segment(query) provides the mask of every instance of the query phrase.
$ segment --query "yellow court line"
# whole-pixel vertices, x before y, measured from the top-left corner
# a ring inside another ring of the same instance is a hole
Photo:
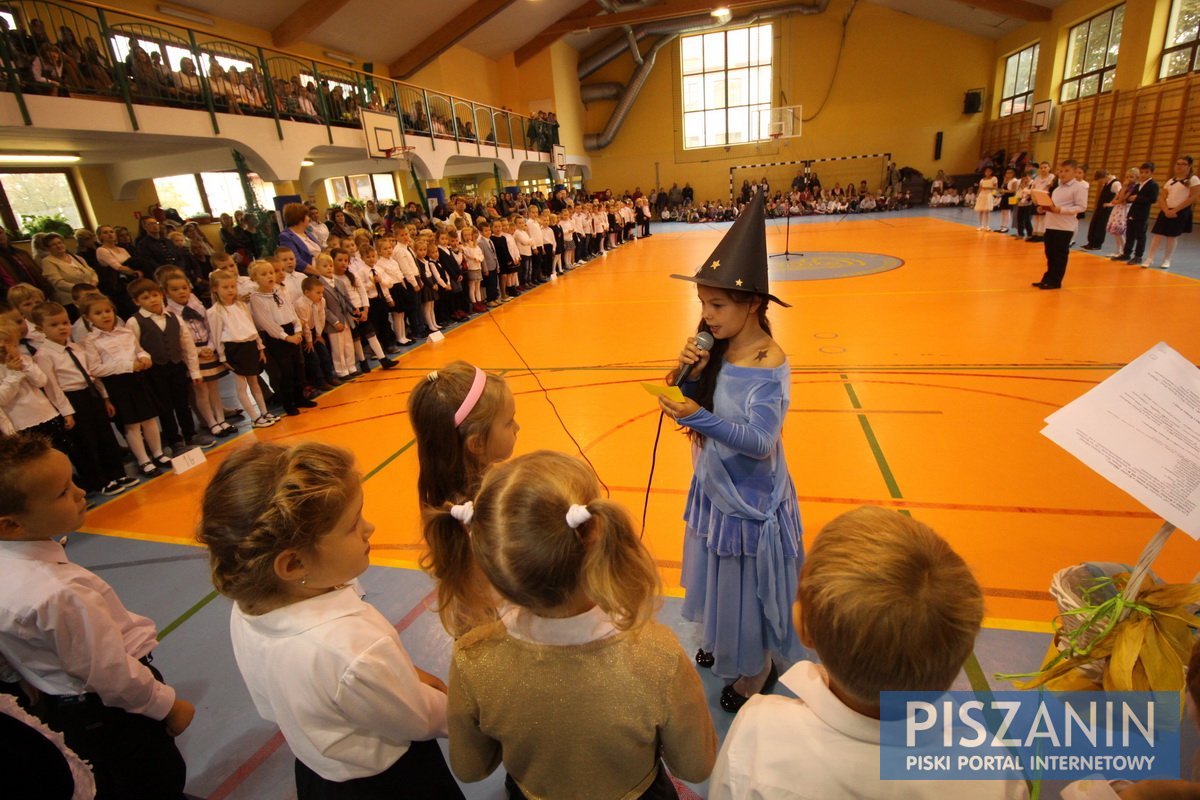
[[[1053,623],[1045,621],[1032,621],[985,617],[982,624],[982,628],[1023,632],[1052,634],[1055,630]]]
[[[88,534],[109,536],[120,538],[166,544],[188,546],[198,548],[202,546],[196,541],[165,535],[149,534],[109,528],[87,527],[80,527],[77,532]]]

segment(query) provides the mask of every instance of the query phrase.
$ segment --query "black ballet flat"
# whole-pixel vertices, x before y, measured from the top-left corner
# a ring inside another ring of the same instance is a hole
[[[702,649],[698,649],[695,656],[695,660],[698,665],[705,668],[711,668],[715,662],[715,657],[711,652],[707,652]]]
[[[733,683],[724,687],[721,694],[720,701],[721,708],[727,712],[735,714],[748,702],[750,698],[742,695],[733,688]],[[773,662],[765,683],[758,693],[767,694],[772,690],[778,681],[778,672]]]

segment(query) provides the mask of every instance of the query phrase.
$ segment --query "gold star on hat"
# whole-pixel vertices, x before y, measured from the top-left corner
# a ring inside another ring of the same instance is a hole
[[[735,281],[735,285],[738,287],[742,287],[743,286],[743,282],[740,278]]]
[[[710,264],[710,268],[715,270],[715,269],[719,268],[720,264],[720,260],[715,260]]]

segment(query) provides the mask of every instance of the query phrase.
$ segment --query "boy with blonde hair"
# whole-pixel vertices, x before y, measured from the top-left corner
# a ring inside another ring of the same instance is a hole
[[[875,507],[863,507],[834,518],[817,537],[806,558],[793,611],[800,640],[819,655],[823,664],[801,661],[779,678],[797,698],[757,694],[741,709],[723,745],[710,781],[709,800],[799,800],[803,798],[922,798],[967,797],[989,800],[1026,798],[1026,785],[1019,781],[909,781],[886,783],[880,779],[880,693],[886,691],[948,691],[973,648],[983,617],[982,591],[965,562],[927,525],[896,512]]]

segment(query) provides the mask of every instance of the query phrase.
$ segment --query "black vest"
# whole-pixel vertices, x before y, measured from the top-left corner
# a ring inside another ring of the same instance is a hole
[[[166,311],[165,316],[167,321],[165,330],[160,330],[154,320],[139,313],[140,346],[151,356],[154,366],[183,362],[183,356],[180,341],[181,330],[178,318],[172,313]]]

